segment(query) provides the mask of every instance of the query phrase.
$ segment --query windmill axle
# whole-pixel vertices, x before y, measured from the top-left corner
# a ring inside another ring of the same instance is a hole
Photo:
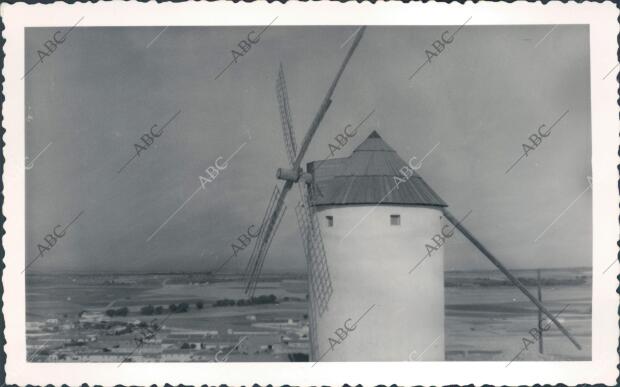
[[[301,168],[297,171],[290,169],[278,168],[276,173],[276,177],[281,180],[297,182],[301,179],[304,183],[309,183],[312,181],[312,177],[310,173],[305,173]]]
[[[296,171],[292,169],[277,168],[276,177],[281,180],[296,182],[299,181],[300,176],[303,171],[300,169]]]

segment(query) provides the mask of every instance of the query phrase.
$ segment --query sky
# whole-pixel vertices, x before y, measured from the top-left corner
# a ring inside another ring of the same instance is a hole
[[[31,263],[56,225],[65,226],[77,217],[61,239],[28,269],[34,272],[71,271],[80,272],[211,271],[233,253],[231,244],[253,224],[258,227],[275,184],[277,167],[288,167],[275,92],[278,65],[283,63],[297,141],[302,139],[352,40],[356,26],[290,27],[273,25],[262,33],[260,40],[228,67],[241,40],[264,27],[168,27],[162,32],[162,27],[78,27],[26,77],[26,154],[32,159],[44,149],[26,176],[26,260]],[[335,157],[345,157],[375,129],[405,160],[429,154],[418,173],[444,199],[457,219],[471,211],[465,225],[509,268],[554,268],[592,266],[592,199],[587,176],[591,176],[589,55],[588,26],[476,26],[473,21],[458,32],[451,43],[413,76],[444,31],[454,32],[458,26],[369,26],[334,92],[333,101],[303,162],[327,158],[336,135],[373,113]],[[288,210],[273,243],[264,268],[266,272],[304,272],[306,265],[293,206],[300,200],[296,189],[287,197]],[[492,265],[459,234],[446,243],[446,270],[492,269]],[[26,29],[26,69],[40,60],[37,53],[57,29],[33,28]],[[523,146],[542,124],[550,126],[561,117],[548,136],[506,173],[513,162],[523,155]],[[135,157],[140,138],[156,124],[155,132],[174,116],[161,135]],[[229,162],[202,191],[199,179],[207,168],[232,156]],[[243,271],[251,253],[251,245],[228,262],[224,271]]]

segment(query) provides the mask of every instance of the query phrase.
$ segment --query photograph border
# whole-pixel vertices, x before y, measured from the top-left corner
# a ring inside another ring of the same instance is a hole
[[[1,4],[0,9],[4,23],[3,114],[4,142],[3,202],[4,226],[3,315],[5,323],[6,384],[131,385],[173,384],[282,385],[376,385],[381,384],[416,385],[481,384],[504,385],[565,384],[616,384],[618,376],[618,277],[620,265],[615,264],[603,273],[618,254],[619,219],[618,200],[618,116],[618,10],[613,3],[470,3],[346,3],[326,2],[304,3],[175,3],[100,2],[92,4]],[[120,367],[113,363],[30,363],[26,361],[24,256],[25,252],[25,154],[24,27],[72,26],[80,19],[80,27],[99,26],[190,26],[267,25],[277,16],[276,25],[298,26],[305,25],[459,25],[472,15],[469,25],[588,24],[590,28],[590,66],[592,137],[593,248],[592,258],[592,361],[519,361],[506,369],[505,362],[323,362],[316,368],[310,363],[128,363]]]

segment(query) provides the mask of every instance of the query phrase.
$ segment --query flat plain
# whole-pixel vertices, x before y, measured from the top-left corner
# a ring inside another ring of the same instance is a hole
[[[269,275],[261,282],[257,292],[262,298],[250,303],[244,301],[243,282],[240,276],[181,273],[106,274],[30,274],[26,276],[28,361],[102,361],[113,362],[136,361],[305,361],[308,355],[308,308],[306,282],[302,274]],[[504,361],[541,360],[589,360],[591,355],[591,271],[587,269],[542,270],[541,289],[544,303],[579,341],[583,348],[579,351],[553,326],[543,333],[543,353],[539,352],[539,340],[530,333],[539,324],[535,306],[496,271],[450,272],[445,273],[446,295],[446,359],[457,361]],[[517,269],[516,275],[536,295],[536,271]],[[425,360],[412,349],[410,360]]]

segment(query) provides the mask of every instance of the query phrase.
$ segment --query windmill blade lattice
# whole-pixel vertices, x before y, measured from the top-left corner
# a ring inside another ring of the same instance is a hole
[[[293,167],[297,156],[297,145],[293,128],[288,97],[282,63],[280,66],[276,86],[276,90],[281,120],[283,131],[283,135],[288,158],[292,168]]]
[[[309,202],[308,191],[308,186],[300,186],[301,201],[295,208],[304,247],[309,268],[309,288],[314,301],[313,303],[319,316],[321,316],[327,308],[333,290],[327,262],[325,250],[316,214]]]
[[[310,311],[309,316],[310,328],[311,358],[316,358],[318,349],[316,346],[318,342],[317,337],[317,318],[321,316],[327,309],[329,301],[333,291],[323,242],[315,210],[309,205],[308,186],[300,184],[300,191],[302,199],[295,208],[301,237],[307,262],[308,274],[308,282],[310,302]]]
[[[257,251],[260,245],[261,244],[257,242],[263,240],[265,229],[264,225],[267,218],[270,213],[275,202],[275,198],[279,195],[280,191],[278,187],[279,186],[275,186],[271,196],[266,210],[263,218],[261,222],[261,226],[259,230],[259,233],[256,239],[257,241],[254,245],[250,258],[246,266],[246,274],[249,274],[250,267],[254,267],[256,261],[258,256]]]
[[[276,231],[286,211],[286,206],[283,205],[284,197],[291,186],[286,183],[282,191],[276,186],[272,194],[263,219],[254,247],[246,268],[246,285],[245,292],[251,297],[253,297],[267,252],[268,251]]]

